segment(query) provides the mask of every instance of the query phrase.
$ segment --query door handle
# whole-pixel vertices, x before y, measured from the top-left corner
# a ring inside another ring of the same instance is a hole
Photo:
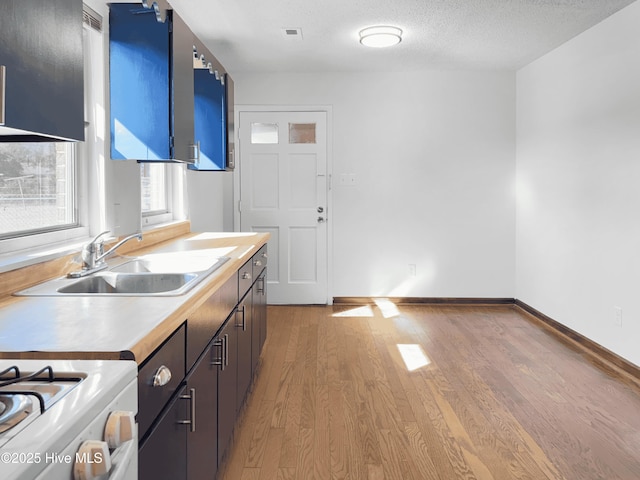
[[[317,207],[317,211],[318,213],[322,213],[324,212],[324,208],[322,206],[318,206],[320,207]]]
[[[317,219],[318,224],[319,223],[323,223],[325,222],[325,218],[321,216],[320,215]]]

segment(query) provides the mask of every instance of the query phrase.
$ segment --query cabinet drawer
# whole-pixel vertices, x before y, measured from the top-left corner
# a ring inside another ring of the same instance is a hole
[[[253,283],[253,274],[252,259],[244,264],[238,271],[238,299],[241,299],[250,288]]]
[[[139,408],[138,416],[139,428],[139,437],[142,439],[147,430],[180,384],[185,375],[185,328],[183,324],[157,351],[152,354],[139,371],[138,382]],[[171,374],[168,380],[166,376],[162,377],[162,373],[167,373],[167,368]]]
[[[253,279],[257,279],[267,265],[268,258],[267,251],[267,243],[260,248],[260,250],[252,257],[252,273]]]

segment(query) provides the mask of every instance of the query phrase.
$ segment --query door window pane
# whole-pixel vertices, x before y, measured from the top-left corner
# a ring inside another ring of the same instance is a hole
[[[51,143],[42,143],[0,143],[0,238],[9,238],[31,233],[53,230],[77,225],[77,218],[75,178],[75,144],[59,142]]]
[[[279,139],[278,136],[278,124],[258,123],[251,123],[251,144],[278,144]]]
[[[316,123],[289,123],[289,144],[316,144]]]

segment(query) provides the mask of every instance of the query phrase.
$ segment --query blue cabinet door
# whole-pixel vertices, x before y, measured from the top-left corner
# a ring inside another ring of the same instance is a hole
[[[226,119],[226,110],[225,87],[222,81],[223,76],[213,74],[207,69],[195,69],[194,74],[194,131],[196,142],[199,142],[200,148],[199,157],[193,165],[189,165],[189,169],[205,171],[220,171],[226,168],[227,147],[226,134],[227,130]]]
[[[159,160],[171,158],[170,145],[170,102],[170,18],[164,23],[158,23],[154,10],[145,8],[138,4],[110,4],[110,106],[111,128],[111,159]]]

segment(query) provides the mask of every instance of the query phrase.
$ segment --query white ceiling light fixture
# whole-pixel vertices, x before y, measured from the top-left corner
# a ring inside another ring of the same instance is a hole
[[[362,29],[359,33],[360,39],[360,43],[368,47],[381,48],[392,46],[401,42],[403,32],[400,28],[391,26],[373,26]]]

